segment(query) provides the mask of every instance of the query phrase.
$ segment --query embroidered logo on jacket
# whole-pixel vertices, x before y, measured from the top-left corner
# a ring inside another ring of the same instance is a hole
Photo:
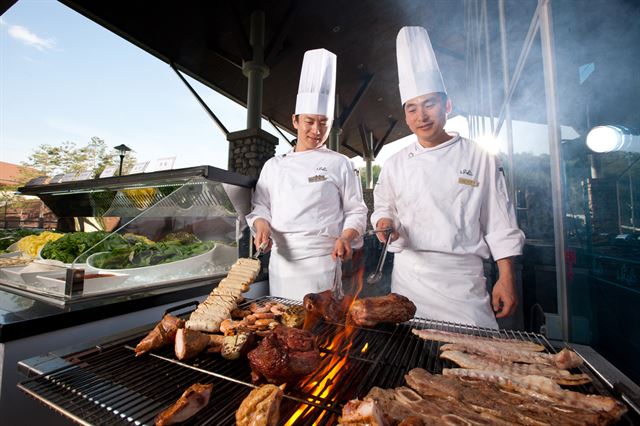
[[[317,175],[309,177],[308,178],[308,182],[311,183],[326,181],[327,180],[326,176],[322,175]]]

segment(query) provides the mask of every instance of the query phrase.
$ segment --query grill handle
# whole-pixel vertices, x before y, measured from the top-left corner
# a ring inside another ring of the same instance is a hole
[[[197,307],[199,303],[196,299],[193,301],[188,302],[166,309],[163,315],[163,316],[177,311],[185,308],[193,306],[193,307]]]
[[[630,387],[625,384],[621,382],[614,382],[613,387],[614,392],[618,394],[621,398],[625,399],[628,404],[632,406],[632,407],[636,413],[640,414],[640,395],[633,391]]]

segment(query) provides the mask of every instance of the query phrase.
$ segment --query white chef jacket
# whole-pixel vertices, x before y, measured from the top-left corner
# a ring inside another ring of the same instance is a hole
[[[292,151],[275,157],[266,162],[262,170],[252,198],[253,211],[246,218],[251,229],[257,218],[263,218],[271,224],[273,245],[269,269],[270,291],[272,295],[300,299],[306,294],[331,288],[335,271],[335,262],[330,258],[335,242],[345,229],[353,228],[362,236],[365,230],[367,209],[363,199],[359,176],[348,158],[323,146],[317,149],[299,152]],[[362,246],[362,239],[354,241],[354,247]]]
[[[392,291],[411,293],[418,308],[418,316],[497,328],[495,318],[490,306],[482,270],[482,259],[492,255],[496,260],[521,254],[525,235],[518,229],[513,207],[510,202],[503,172],[497,159],[471,140],[455,135],[452,139],[433,148],[424,148],[417,141],[397,153],[385,162],[374,192],[374,211],[371,218],[373,226],[382,218],[391,218],[400,235],[399,239],[390,245],[390,251],[397,252],[392,277]],[[408,271],[405,266],[417,264]],[[403,271],[395,271],[403,264]]]

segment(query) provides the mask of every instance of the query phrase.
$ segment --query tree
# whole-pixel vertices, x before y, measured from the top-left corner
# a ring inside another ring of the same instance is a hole
[[[25,166],[32,167],[38,170],[43,174],[50,176],[58,174],[74,173],[82,171],[91,171],[94,178],[98,177],[106,167],[118,164],[119,159],[117,154],[112,148],[107,146],[105,141],[98,137],[92,137],[89,143],[82,147],[77,147],[74,142],[66,141],[58,146],[54,146],[47,144],[42,144],[29,156],[28,161],[21,163]],[[123,167],[124,171],[128,171],[135,163],[135,156],[130,153],[125,160]]]
[[[372,181],[374,187],[377,182],[381,171],[381,166],[379,165],[373,165],[372,168],[372,173],[373,177]],[[359,169],[359,173],[361,181],[362,188],[366,188],[366,170],[364,167]]]

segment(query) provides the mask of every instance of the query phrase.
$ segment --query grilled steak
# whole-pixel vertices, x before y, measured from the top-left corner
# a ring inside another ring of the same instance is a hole
[[[363,326],[372,327],[381,322],[395,323],[404,322],[412,319],[416,311],[416,306],[407,297],[393,293],[384,296],[359,299],[354,302],[349,310],[349,317],[352,323],[359,326]]]
[[[344,323],[346,315],[352,300],[351,296],[346,296],[341,300],[334,299],[332,290],[327,290],[320,293],[311,293],[304,296],[303,305],[306,311],[304,330],[310,330],[321,317],[327,322],[336,323]]]
[[[252,371],[252,380],[257,383],[263,380],[273,384],[292,383],[316,370],[320,363],[320,355],[314,337],[310,332],[279,325],[261,341],[257,348],[247,354]]]

